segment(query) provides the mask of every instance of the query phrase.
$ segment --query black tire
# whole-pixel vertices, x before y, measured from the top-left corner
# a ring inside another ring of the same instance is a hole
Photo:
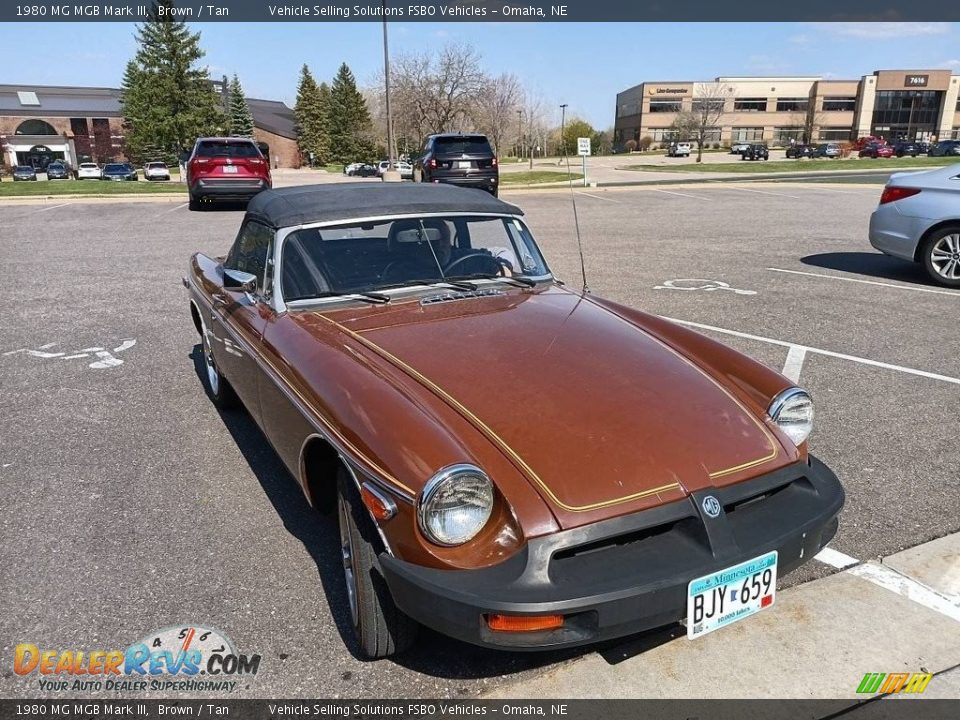
[[[380,568],[378,556],[382,549],[382,542],[360,498],[358,490],[346,469],[340,466],[337,477],[338,499],[338,522],[340,526],[341,547],[344,569],[344,580],[351,620],[361,655],[371,659],[387,657],[402,652],[413,644],[419,626],[416,622],[400,611],[394,602]]]
[[[946,238],[951,235],[958,236],[954,243],[955,252],[960,256],[960,223],[941,227],[929,235],[925,240],[921,249],[922,262],[928,274],[934,281],[947,287],[960,288],[960,277],[953,279],[946,277],[938,272],[933,263],[933,251]],[[960,269],[955,267],[952,274],[960,274]],[[939,251],[944,252],[942,244]]]
[[[240,401],[229,382],[220,372],[215,360],[209,338],[204,326],[202,330],[201,348],[205,370],[204,377],[207,390],[214,405],[222,411],[233,410],[240,406]]]
[[[189,210],[194,211],[198,211],[202,209],[202,201],[191,193],[189,196]]]

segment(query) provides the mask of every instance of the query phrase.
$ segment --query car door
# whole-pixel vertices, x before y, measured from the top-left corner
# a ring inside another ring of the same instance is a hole
[[[213,299],[219,306],[219,317],[226,327],[222,357],[217,357],[221,370],[254,419],[260,424],[259,386],[261,371],[262,340],[265,328],[275,318],[275,312],[269,303],[269,294],[272,284],[272,249],[274,237],[274,230],[254,221],[247,221],[241,228],[231,251],[224,263],[225,274],[234,269],[257,277],[257,286],[252,294],[238,288],[224,287],[221,296]]]

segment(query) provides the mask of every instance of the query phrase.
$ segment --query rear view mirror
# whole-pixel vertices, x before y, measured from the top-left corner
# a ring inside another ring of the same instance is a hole
[[[253,294],[257,288],[257,276],[250,273],[232,269],[225,268],[223,272],[224,276],[224,287],[227,288],[239,290],[248,294]]]
[[[398,243],[417,243],[426,241],[433,242],[439,241],[442,237],[439,229],[435,228],[423,228],[425,229],[412,228],[397,232],[394,240]]]

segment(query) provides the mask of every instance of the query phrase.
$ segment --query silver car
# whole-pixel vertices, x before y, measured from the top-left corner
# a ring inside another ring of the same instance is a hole
[[[948,167],[913,173],[899,173],[892,175],[883,191],[878,207],[870,218],[869,237],[872,246],[886,254],[924,265],[929,275],[937,282],[952,287],[960,287],[960,164]]]

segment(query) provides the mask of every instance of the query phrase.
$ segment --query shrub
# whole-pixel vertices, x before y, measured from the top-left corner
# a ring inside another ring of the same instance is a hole
[[[650,135],[646,135],[641,138],[639,144],[639,148],[643,151],[649,150],[653,143],[653,139]]]
[[[630,139],[625,142],[625,148],[627,152],[634,152],[637,148],[638,145],[636,140]]]

